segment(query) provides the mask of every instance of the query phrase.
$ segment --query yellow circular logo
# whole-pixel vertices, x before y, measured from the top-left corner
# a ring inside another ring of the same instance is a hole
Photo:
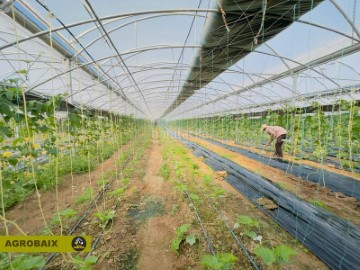
[[[86,247],[86,241],[83,237],[79,236],[75,236],[77,237],[74,237],[71,244],[72,244],[72,248],[76,251],[81,251],[85,249]]]

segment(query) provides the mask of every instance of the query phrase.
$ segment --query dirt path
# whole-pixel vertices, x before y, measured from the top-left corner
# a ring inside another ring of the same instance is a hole
[[[74,174],[72,178],[71,174],[64,176],[61,184],[58,188],[58,198],[56,198],[55,190],[40,191],[41,195],[40,200],[45,219],[49,222],[56,212],[58,207],[59,211],[70,207],[76,205],[78,199],[84,192],[86,188],[92,187],[93,191],[93,194],[97,194],[99,187],[96,180],[103,176],[104,172],[115,170],[115,162],[122,152],[129,147],[129,144],[123,146],[118,150],[108,159],[97,166],[94,170],[89,173]],[[36,193],[34,193],[24,201],[18,204],[7,212],[7,219],[8,219],[16,223],[23,231],[29,235],[40,234],[42,229],[46,227],[40,209]],[[14,226],[9,225],[9,235],[18,235],[20,234]],[[4,230],[4,228],[0,226],[0,231]]]
[[[171,242],[176,226],[174,223],[174,218],[169,215],[151,218],[139,232],[138,237],[139,241],[142,241],[144,245],[142,249],[138,265],[138,269],[157,270],[161,270],[174,269],[173,261],[174,262],[173,254],[169,253],[169,243]],[[163,180],[161,176],[158,175],[162,162],[162,147],[155,138],[149,157],[149,161],[147,165],[144,180],[144,192],[151,197],[161,198],[164,200],[164,204],[167,205],[166,201],[171,193],[169,184]]]
[[[122,199],[115,218],[111,227],[104,235],[94,255],[99,256],[99,260],[94,269],[103,269],[154,270],[185,269],[189,266],[194,267],[191,269],[200,269],[190,254],[181,258],[177,257],[170,247],[171,242],[175,237],[175,229],[184,223],[190,223],[193,219],[193,215],[190,209],[185,202],[180,202],[173,189],[170,181],[165,181],[159,174],[159,170],[162,164],[162,146],[156,137],[159,136],[155,133],[150,149],[146,152],[142,161],[136,165],[137,171],[136,175],[131,179],[130,186]],[[142,177],[138,172],[144,168],[145,173]],[[173,208],[176,204],[176,214],[173,214]]]

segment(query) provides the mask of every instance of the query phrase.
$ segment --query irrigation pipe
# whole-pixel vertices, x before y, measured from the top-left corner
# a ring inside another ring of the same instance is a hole
[[[116,173],[106,185],[98,194],[96,198],[92,201],[91,205],[87,208],[81,217],[72,228],[69,232],[68,235],[72,235],[73,233],[80,225],[86,217],[90,211],[97,203],[102,197],[104,195],[105,191],[107,191],[113,182],[119,175],[119,173]],[[45,266],[39,269],[43,270],[46,266],[53,258],[57,253],[54,252],[48,256],[45,262]],[[124,163],[121,169],[124,169],[128,164],[132,158],[133,158],[134,154],[129,158],[127,159],[125,165]],[[100,239],[96,239],[97,242]]]
[[[208,244],[210,250],[214,257],[216,254],[213,247],[212,243],[206,231],[202,221],[199,215],[195,205],[188,192],[189,191],[185,191],[186,194],[192,205],[193,210],[194,208],[195,214],[200,225],[202,229],[204,235]]]
[[[213,208],[224,223],[229,230],[232,235],[235,239],[238,244],[248,258],[250,263],[251,263],[256,270],[259,270],[259,268],[256,263],[251,256],[246,248],[241,241],[236,235],[235,233],[229,225],[225,218],[224,217],[218,209],[214,206],[205,192],[202,192],[203,194],[206,198],[211,207]]]

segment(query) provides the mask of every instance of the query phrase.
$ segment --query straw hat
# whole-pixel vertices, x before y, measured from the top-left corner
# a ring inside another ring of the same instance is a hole
[[[261,131],[264,131],[267,127],[266,123],[265,125],[264,123],[261,127]]]

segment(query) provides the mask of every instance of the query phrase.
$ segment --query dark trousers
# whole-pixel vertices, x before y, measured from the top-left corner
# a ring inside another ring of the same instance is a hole
[[[279,136],[276,141],[275,148],[275,155],[279,157],[283,157],[282,148],[283,140],[286,139],[286,134],[282,134],[284,135]]]

